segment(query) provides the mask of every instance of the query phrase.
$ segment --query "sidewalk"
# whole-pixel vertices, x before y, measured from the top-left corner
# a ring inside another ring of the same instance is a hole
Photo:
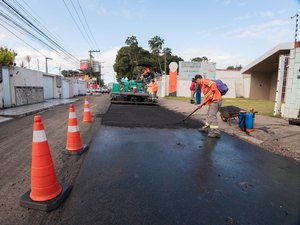
[[[218,118],[219,126],[221,131],[228,133],[229,135],[236,136],[246,141],[259,146],[267,150],[275,153],[281,155],[292,158],[300,162],[300,126],[290,125],[286,120],[279,118],[264,116],[259,115],[259,112],[255,117],[255,131],[249,135],[242,131],[238,127],[238,120],[231,120],[231,127],[227,122],[223,122],[219,115]],[[195,109],[197,105],[193,105],[188,102],[173,100],[169,100],[161,98],[160,97],[159,102],[160,106],[187,115]],[[207,105],[194,114],[192,118],[200,121],[204,121],[206,117]]]
[[[11,108],[0,110],[0,123],[8,120],[12,118],[4,118],[7,117],[20,117],[35,113],[41,111],[48,109],[52,107],[59,106],[57,105],[69,104],[79,100],[80,99],[49,99],[51,100],[46,100],[42,103],[31,104],[29,105],[19,106]]]

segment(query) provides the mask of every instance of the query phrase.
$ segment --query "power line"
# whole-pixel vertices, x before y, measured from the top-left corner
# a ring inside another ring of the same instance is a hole
[[[63,2],[67,10],[71,16],[71,17],[80,33],[81,33],[82,36],[85,40],[90,46],[91,47],[92,47],[84,34],[80,28],[80,27],[74,17],[65,1],[66,0],[63,0]]]
[[[90,28],[89,23],[88,23],[82,8],[79,0],[77,0],[77,2],[79,6],[81,12],[83,16],[84,20],[91,35],[93,39],[95,46],[98,46],[93,34]]]
[[[82,21],[76,8],[75,5],[74,5],[72,0],[70,1],[73,8],[76,14],[78,19],[82,26],[85,32],[85,33],[89,40],[92,45],[93,42],[89,34],[89,33],[86,28]]]
[[[30,21],[21,13],[14,7],[10,4],[8,3],[4,0],[2,0],[10,9],[14,11],[14,13],[18,16],[29,26],[35,30],[39,33],[55,46],[68,55],[76,60],[78,60],[77,58],[68,52],[56,42],[47,35],[35,25]]]
[[[30,44],[21,38],[13,32],[8,28],[2,24],[0,22],[0,26],[1,26],[10,33],[18,39],[34,50],[40,54],[41,55],[45,57],[48,57]],[[53,62],[59,66],[61,65],[57,62],[53,60]],[[65,67],[63,68],[67,68],[67,69],[69,68]]]
[[[18,23],[10,16],[2,11],[1,16],[11,23],[9,25],[9,23],[5,21],[8,25],[15,28],[16,30],[16,26],[18,29],[23,31],[33,38],[37,40],[48,47],[49,48],[53,50],[59,54],[64,53],[67,57],[66,61],[69,58],[72,62],[76,64],[76,66],[78,65],[79,61],[77,58],[68,52],[56,42],[54,41],[47,35],[42,31],[21,13],[11,5],[3,0],[2,0],[1,5],[9,12],[18,19],[25,23],[28,27],[32,29],[44,38],[54,46],[54,47],[51,46],[40,38],[39,38],[31,32]],[[61,52],[59,52],[54,48],[58,48]]]

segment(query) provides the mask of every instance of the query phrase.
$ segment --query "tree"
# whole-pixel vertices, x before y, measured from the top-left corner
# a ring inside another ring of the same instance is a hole
[[[162,74],[162,69],[160,59],[160,55],[162,48],[162,47],[164,43],[164,39],[163,39],[158,36],[155,36],[149,40],[148,43],[150,48],[151,54],[153,54],[155,59],[156,59],[159,65],[159,68]]]
[[[72,77],[74,75],[78,75],[79,73],[79,71],[69,70],[62,70],[61,73],[63,76],[68,77]]]
[[[133,60],[132,60],[130,47],[126,46],[120,49],[117,54],[114,66],[114,70],[117,74],[117,80],[119,81],[124,77],[128,77],[128,79],[135,79],[137,74],[140,74],[142,69],[137,66],[139,64]],[[137,47],[136,52],[136,56],[139,60],[139,63],[149,63],[150,60],[151,62],[151,56],[150,52],[140,47]]]
[[[28,64],[28,68],[30,69],[31,56],[29,55],[28,54],[25,58]]]
[[[208,62],[208,58],[205,56],[201,57],[196,57],[191,59],[192,62],[203,62],[201,61],[205,62]]]
[[[137,36],[131,36],[126,38],[125,44],[128,45],[129,48],[128,51],[131,63],[130,65],[131,67],[131,75],[135,71],[138,64],[139,63],[138,58],[138,53],[139,49],[138,45],[138,41],[136,37]]]
[[[119,82],[123,77],[127,77],[129,79],[135,79],[144,72],[143,66],[137,66],[144,64],[151,64],[151,69],[153,72],[160,71],[162,72],[161,66],[161,62],[164,62],[166,53],[166,60],[168,65],[173,61],[178,62],[184,60],[176,55],[172,55],[172,52],[170,48],[164,48],[162,52],[162,47],[164,40],[157,36],[151,39],[148,43],[151,42],[151,54],[148,50],[142,49],[144,48],[138,46],[138,42],[135,36],[131,36],[126,39],[125,43],[127,46],[120,48],[117,54],[114,66],[114,70],[117,74],[116,77]],[[169,69],[167,66],[167,74]],[[165,54],[160,55],[160,53],[165,53]]]
[[[14,64],[14,60],[17,55],[18,54],[11,50],[9,50],[5,47],[0,47],[0,67],[3,66],[7,66],[12,65]]]
[[[132,37],[127,37],[126,42],[125,40],[125,44],[126,44],[130,47],[138,47],[138,42],[136,36],[130,36]]]
[[[230,70],[234,70],[238,71],[242,69],[243,68],[242,65],[237,65],[235,66],[231,65],[229,66],[225,69]]]

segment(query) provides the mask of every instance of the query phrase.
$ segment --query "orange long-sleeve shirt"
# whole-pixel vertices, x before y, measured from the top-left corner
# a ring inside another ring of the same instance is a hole
[[[201,101],[203,102],[207,101],[208,98],[212,97],[212,99],[208,101],[209,106],[212,102],[222,100],[222,96],[220,92],[217,87],[216,83],[208,79],[204,78],[202,79],[201,80],[201,89],[204,96],[203,100]]]

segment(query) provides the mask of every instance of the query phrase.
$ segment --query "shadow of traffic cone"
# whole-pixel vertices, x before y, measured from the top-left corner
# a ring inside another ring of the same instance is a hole
[[[31,177],[31,190],[26,193],[21,197],[20,204],[23,207],[36,209],[46,211],[50,211],[58,207],[68,195],[71,190],[71,186],[64,184],[60,185],[57,180],[57,179],[47,139],[45,133],[43,124],[41,116],[35,116],[34,119],[33,131],[32,152]]]
[[[87,144],[83,146],[81,140],[79,128],[77,122],[77,120],[74,105],[72,104],[70,104],[69,114],[68,127],[67,136],[67,140],[66,149],[62,149],[63,153],[68,154],[72,154],[79,155],[85,152],[88,148]]]
[[[85,98],[84,111],[83,122],[86,123],[90,123],[92,122],[90,109],[87,95]]]

